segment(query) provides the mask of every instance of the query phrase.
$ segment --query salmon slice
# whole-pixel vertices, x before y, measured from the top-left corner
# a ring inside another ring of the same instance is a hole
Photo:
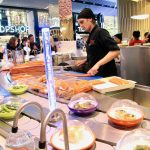
[[[88,74],[77,74],[67,73],[63,75],[68,76],[81,77],[90,77],[92,75]]]

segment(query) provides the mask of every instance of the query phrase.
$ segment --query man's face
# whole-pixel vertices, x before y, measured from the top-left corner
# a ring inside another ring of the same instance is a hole
[[[34,43],[34,36],[30,37],[30,42],[33,43]]]
[[[122,42],[121,41],[120,39],[115,36],[114,35],[114,40],[118,43]]]
[[[27,40],[23,42],[23,44],[25,47],[27,42],[28,43],[28,47],[30,47],[30,42],[31,41]]]
[[[78,19],[78,23],[82,29],[84,29],[86,31],[91,31],[92,19],[86,19],[80,18],[82,19]]]

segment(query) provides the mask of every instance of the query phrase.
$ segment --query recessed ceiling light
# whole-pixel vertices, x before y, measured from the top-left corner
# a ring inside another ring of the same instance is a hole
[[[141,20],[149,18],[149,14],[144,14],[140,15],[137,15],[131,16],[131,19],[134,19]]]
[[[130,0],[136,2],[142,1],[140,0]]]

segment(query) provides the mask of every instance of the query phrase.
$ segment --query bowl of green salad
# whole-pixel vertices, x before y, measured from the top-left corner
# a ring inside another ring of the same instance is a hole
[[[28,87],[27,85],[19,83],[15,83],[17,84],[11,84],[8,89],[9,92],[15,95],[18,95],[23,94],[27,91]]]

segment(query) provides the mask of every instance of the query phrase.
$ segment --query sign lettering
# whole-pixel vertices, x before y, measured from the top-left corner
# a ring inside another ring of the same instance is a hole
[[[28,26],[0,26],[0,33],[14,33],[18,32],[21,33],[26,32],[30,29],[29,28]]]

